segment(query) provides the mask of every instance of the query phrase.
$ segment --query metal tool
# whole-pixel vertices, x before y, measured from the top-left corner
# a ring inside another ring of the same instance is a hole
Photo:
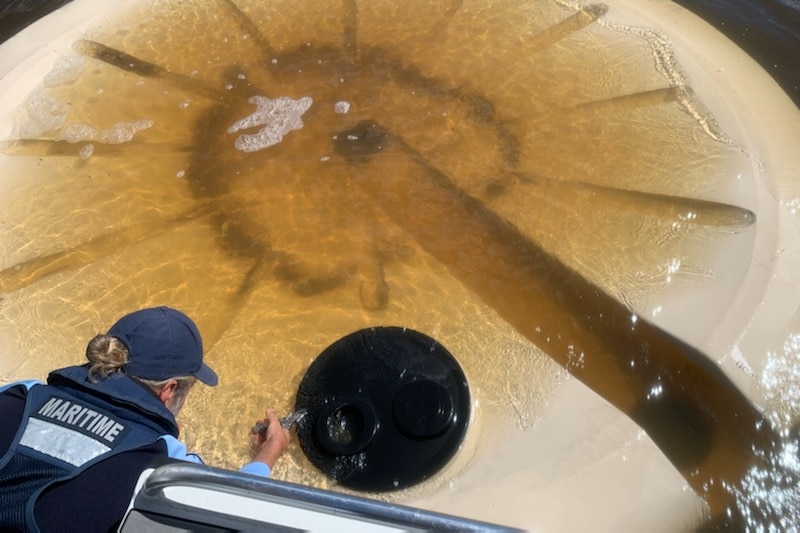
[[[286,429],[290,429],[293,424],[298,423],[304,418],[307,413],[307,409],[301,409],[279,419],[281,426]],[[259,422],[251,428],[251,432],[255,434],[265,432],[267,428],[267,424],[263,422]]]

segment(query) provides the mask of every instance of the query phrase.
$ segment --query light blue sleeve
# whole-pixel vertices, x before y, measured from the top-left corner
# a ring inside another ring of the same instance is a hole
[[[19,385],[24,385],[26,389],[30,390],[34,385],[42,384],[42,382],[38,380],[27,380],[15,382],[0,386],[0,393],[4,392],[9,389]]]
[[[270,477],[271,471],[270,467],[266,463],[254,461],[243,466],[240,470],[240,472],[251,474],[263,477]]]
[[[188,453],[185,444],[174,437],[170,435],[164,435],[160,437],[167,444],[168,456],[177,459],[199,464],[205,464],[197,454]],[[264,477],[270,477],[271,469],[265,463],[254,461],[243,466],[240,470],[241,472]]]
[[[204,464],[203,460],[196,454],[192,453],[188,453],[185,444],[174,437],[170,435],[163,435],[160,437],[167,445],[167,452],[169,457],[194,463],[200,464]]]

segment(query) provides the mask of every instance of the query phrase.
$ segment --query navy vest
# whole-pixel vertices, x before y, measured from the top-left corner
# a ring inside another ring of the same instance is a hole
[[[0,487],[14,487],[0,490],[0,530],[20,530],[37,531],[33,510],[37,498],[51,484],[72,478],[96,463],[117,454],[150,445],[166,434],[177,438],[178,430],[173,416],[153,393],[143,385],[123,375],[114,376],[95,384],[88,380],[87,366],[65,368],[52,373],[48,379],[48,385],[34,385],[28,390],[23,417],[10,448],[0,460]]]

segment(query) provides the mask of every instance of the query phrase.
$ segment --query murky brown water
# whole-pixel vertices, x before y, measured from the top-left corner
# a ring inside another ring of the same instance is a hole
[[[5,146],[0,214],[0,330],[3,378],[43,377],[50,368],[81,362],[85,340],[130,309],[157,304],[175,305],[195,317],[209,345],[208,359],[221,375],[221,387],[194,392],[182,418],[186,440],[212,464],[234,468],[247,460],[247,430],[268,404],[288,413],[304,369],[323,348],[345,334],[370,325],[403,325],[436,337],[464,366],[476,403],[475,419],[462,456],[434,484],[456,474],[470,454],[500,439],[505,424],[532,425],[565,374],[494,303],[512,294],[501,259],[527,253],[508,239],[479,238],[464,221],[477,212],[497,214],[526,239],[649,319],[668,321],[686,311],[672,304],[693,293],[715,295],[687,340],[703,343],[703,324],[714,324],[747,264],[754,231],[746,209],[753,193],[749,175],[740,175],[746,156],[713,135],[687,108],[683,87],[670,87],[675,65],[656,63],[652,44],[630,32],[611,28],[550,1],[520,2],[473,2],[265,2],[144,2],[137,11],[94,31],[20,115],[14,138],[27,140]],[[236,148],[237,139],[264,126],[231,132],[258,109],[249,97],[288,98],[290,108],[310,97],[310,107],[278,143],[249,153]],[[364,120],[378,123],[392,140],[359,158],[336,149],[336,142]],[[326,486],[295,446],[275,472],[281,479]],[[531,332],[539,321],[559,333],[572,320],[535,315],[544,308],[530,306]],[[459,250],[445,256],[433,241],[458,243]],[[112,145],[110,136],[127,128],[133,139]],[[473,263],[469,257],[502,258]],[[453,267],[469,263],[467,275]]]

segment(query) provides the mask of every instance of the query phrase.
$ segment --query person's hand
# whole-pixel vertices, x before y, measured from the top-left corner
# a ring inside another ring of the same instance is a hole
[[[271,407],[266,412],[266,418],[256,423],[266,426],[266,430],[259,432],[251,433],[251,442],[256,452],[255,456],[252,460],[265,463],[272,469],[277,460],[285,451],[289,445],[290,437],[289,431],[282,426],[279,419]]]

